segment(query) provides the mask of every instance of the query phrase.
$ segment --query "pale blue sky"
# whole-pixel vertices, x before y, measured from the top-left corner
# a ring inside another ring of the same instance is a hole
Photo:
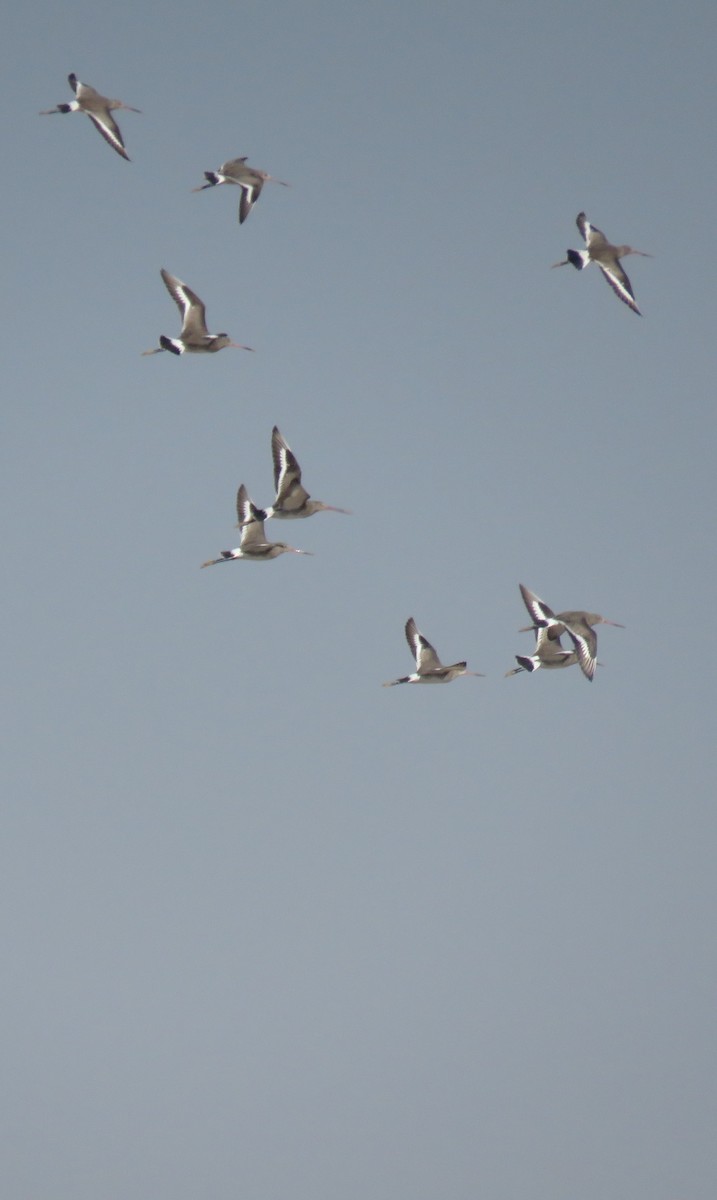
[[[2,1194],[24,1200],[713,1200],[715,1192],[715,845],[714,692],[710,637],[715,594],[714,270],[708,249],[715,192],[715,9],[713,3],[309,3],[50,5],[45,1],[7,14],[0,71],[5,319],[0,329],[5,406],[6,777],[2,869],[6,1110]],[[270,431],[276,422],[296,452],[313,495],[352,510],[267,529],[316,555],[200,572],[199,563],[236,542],[234,496],[241,481],[260,505],[271,501]],[[577,670],[502,678],[530,643],[518,580],[559,608],[594,608],[627,627],[598,631],[601,668],[590,686]],[[164,265],[205,299],[210,327],[254,346],[256,354],[141,358],[179,319],[159,277]],[[610,237],[655,255],[626,261],[643,319],[619,303],[596,271],[549,270],[579,238],[574,218],[581,209]],[[38,118],[38,111],[70,98],[68,72],[143,111],[118,115],[132,163],[122,162],[81,116]],[[439,688],[380,688],[412,667],[402,628],[411,614],[447,661],[463,658],[487,676]],[[267,189],[241,229],[235,188],[191,194],[207,170],[240,153],[292,186]]]

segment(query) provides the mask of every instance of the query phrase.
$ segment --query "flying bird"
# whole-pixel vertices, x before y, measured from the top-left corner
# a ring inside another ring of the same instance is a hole
[[[76,98],[73,102],[58,104],[55,108],[41,111],[40,115],[53,115],[57,113],[85,112],[104,138],[120,156],[130,162],[120,130],[111,114],[111,110],[121,109],[138,113],[141,111],[118,100],[107,98],[88,85],[80,82],[73,72],[67,78]]]
[[[275,178],[263,171],[249,166],[246,155],[223,163],[217,171],[204,171],[207,183],[191,190],[195,192],[223,184],[234,184],[239,186],[241,190],[239,209],[239,223],[241,224],[246,220],[259,196],[265,182],[272,182],[286,187],[291,186],[284,181]]]
[[[515,655],[518,666],[506,672],[507,677],[523,672],[531,673],[541,668],[548,669],[564,668],[575,664],[579,661],[576,649],[568,650],[563,647],[560,636],[554,628],[540,627],[536,630],[536,643],[534,653],[528,656],[524,655]]]
[[[580,271],[592,262],[596,262],[605,278],[618,297],[638,315],[642,315],[637,305],[630,281],[619,260],[624,257],[633,254],[650,257],[651,255],[633,248],[628,245],[612,245],[602,232],[590,224],[584,212],[580,212],[576,220],[577,226],[586,244],[586,249],[582,251],[568,249],[566,259],[552,265],[555,267],[570,264]]]
[[[170,295],[177,305],[182,317],[182,327],[180,335],[174,339],[161,334],[159,347],[142,352],[144,356],[166,351],[178,355],[185,353],[214,353],[226,347],[253,350],[250,347],[234,343],[226,333],[210,334],[207,330],[204,304],[191,288],[162,268],[161,276]]]
[[[442,664],[434,648],[419,631],[413,618],[411,617],[406,621],[405,634],[409,646],[416,659],[416,671],[410,675],[383,683],[384,687],[394,686],[398,684],[411,683],[425,684],[430,683],[447,683],[463,675],[480,676],[480,673],[467,670],[467,665],[465,661],[447,665]]]
[[[246,487],[242,484],[237,492],[237,511],[238,523],[241,527],[240,547],[219,552],[221,557],[201,563],[202,568],[238,559],[248,559],[256,561],[270,560],[286,552],[309,555],[313,552],[297,549],[282,542],[268,542],[265,535],[262,513],[253,503],[249,497]]]
[[[592,682],[597,665],[597,636],[593,627],[598,624],[606,624],[623,628],[619,623],[609,620],[601,615],[583,610],[567,610],[556,614],[549,606],[527,588],[520,584],[520,591],[532,621],[532,625],[522,628],[520,632],[544,628],[557,639],[566,631],[573,644],[582,673]]]
[[[271,442],[274,473],[274,481],[276,496],[273,504],[262,511],[263,519],[274,518],[288,519],[305,518],[321,511],[330,511],[348,514],[348,510],[327,504],[321,501],[312,499],[309,494],[302,485],[301,469],[292,451],[277,426],[273,426]]]

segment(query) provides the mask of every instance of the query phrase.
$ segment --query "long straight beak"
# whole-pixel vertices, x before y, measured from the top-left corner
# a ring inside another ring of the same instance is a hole
[[[625,628],[625,625],[609,620],[603,618],[603,621],[600,623],[608,624],[612,626],[621,628]]]
[[[236,348],[254,352],[253,348],[245,345],[239,344],[232,342],[228,342],[226,347],[232,348]]]
[[[273,182],[279,185],[289,187],[291,185],[285,181],[283,181],[266,174],[265,181]]]
[[[123,103],[116,106],[119,108],[127,111],[131,111],[140,114],[143,111]]]
[[[141,356],[146,356],[156,354],[164,351],[164,347],[159,347],[151,349],[142,352]]]
[[[557,267],[565,265],[569,265],[569,259],[565,259],[555,263],[551,265],[551,269]]]

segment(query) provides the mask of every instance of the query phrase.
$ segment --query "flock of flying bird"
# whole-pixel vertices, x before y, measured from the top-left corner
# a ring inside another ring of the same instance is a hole
[[[244,485],[239,486],[236,505],[241,545],[201,564],[206,567],[241,559],[265,561],[285,553],[312,554],[280,542],[269,542],[263,526],[266,519],[303,519],[321,511],[349,512],[313,499],[303,486],[299,463],[278,428],[274,425],[271,442],[274,471],[275,498],[272,505],[262,510],[252,502]],[[507,672],[507,676],[544,669],[556,669],[578,664],[586,678],[592,682],[597,665],[597,636],[593,627],[600,623],[624,627],[598,614],[578,609],[556,613],[534,593],[520,583],[520,592],[532,622],[520,632],[533,631],[537,640],[532,655],[515,655],[518,666]],[[189,286],[162,268],[161,277],[182,318],[181,332],[173,338],[161,334],[158,347],[142,353],[214,353],[224,348],[253,349],[232,341],[227,333],[212,334],[207,330],[205,305]],[[650,256],[629,246],[613,244],[579,212],[576,223],[585,244],[585,250],[567,249],[567,257],[552,266],[572,265],[580,271],[594,261],[619,299],[640,316],[631,283],[619,260],[631,254]],[[67,78],[76,99],[42,111],[41,115],[84,112],[107,142],[120,156],[129,161],[120,129],[112,115],[113,110],[141,111],[120,101],[106,97],[71,73]],[[465,661],[444,665],[411,616],[405,625],[405,635],[417,666],[414,673],[384,683],[385,687],[408,683],[443,683],[480,672],[469,671]],[[246,156],[224,162],[217,170],[204,172],[207,182],[191,190],[199,191],[225,183],[240,187],[239,224],[247,220],[265,182],[290,185],[248,165]],[[565,647],[560,639],[566,634],[573,648]]]

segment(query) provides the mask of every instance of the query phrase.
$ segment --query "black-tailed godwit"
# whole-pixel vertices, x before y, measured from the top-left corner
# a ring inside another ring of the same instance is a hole
[[[583,610],[566,610],[556,614],[551,608],[520,583],[520,591],[532,621],[530,626],[521,628],[521,631],[536,630],[544,628],[558,638],[566,631],[573,644],[582,673],[592,682],[597,665],[597,636],[592,626],[602,623],[624,628],[620,623],[609,620],[601,615]]]
[[[461,676],[480,676],[480,673],[469,671],[465,661],[447,665],[442,664],[434,648],[419,631],[413,618],[409,617],[405,626],[405,636],[416,661],[416,671],[410,675],[383,683],[384,687],[407,683],[429,684],[449,682]]]
[[[214,353],[226,347],[252,350],[251,347],[234,343],[226,333],[210,334],[207,330],[204,304],[191,288],[162,268],[161,276],[170,295],[177,305],[182,316],[182,327],[180,335],[175,338],[160,335],[160,346],[143,352],[144,355],[156,354],[163,351],[168,351],[176,355],[187,353]]]
[[[266,539],[261,510],[257,509],[250,499],[245,486],[242,483],[237,492],[237,516],[241,531],[240,547],[219,552],[221,557],[201,563],[202,568],[239,559],[262,561],[273,559],[285,552],[292,552],[298,554],[311,555],[309,551],[299,550],[282,542],[270,542]]]
[[[195,192],[223,184],[237,184],[241,189],[239,209],[239,219],[240,225],[246,220],[259,196],[265,182],[272,182],[286,187],[291,186],[284,181],[275,178],[263,171],[249,166],[246,155],[223,163],[217,171],[204,171],[207,183],[191,190]]]
[[[100,133],[118,154],[128,161],[129,159],[120,130],[110,112],[119,109],[140,113],[140,110],[127,105],[121,101],[103,96],[92,87],[81,83],[72,72],[67,78],[76,98],[73,102],[58,104],[55,108],[42,111],[40,115],[53,115],[57,113],[84,112],[91,120]]]
[[[331,511],[350,515],[348,510],[327,504],[319,500],[313,500],[303,486],[301,480],[301,469],[291,449],[277,427],[273,426],[271,443],[274,472],[275,499],[272,505],[263,510],[264,519],[273,518],[290,519],[305,518],[322,511]]]
[[[568,249],[566,259],[554,264],[554,267],[571,264],[578,270],[582,270],[592,262],[597,263],[605,278],[618,297],[638,315],[642,315],[637,305],[629,278],[618,260],[632,254],[649,257],[652,255],[635,249],[628,245],[612,245],[602,232],[590,224],[584,212],[580,212],[576,220],[576,224],[586,244],[586,249],[582,251]]]

